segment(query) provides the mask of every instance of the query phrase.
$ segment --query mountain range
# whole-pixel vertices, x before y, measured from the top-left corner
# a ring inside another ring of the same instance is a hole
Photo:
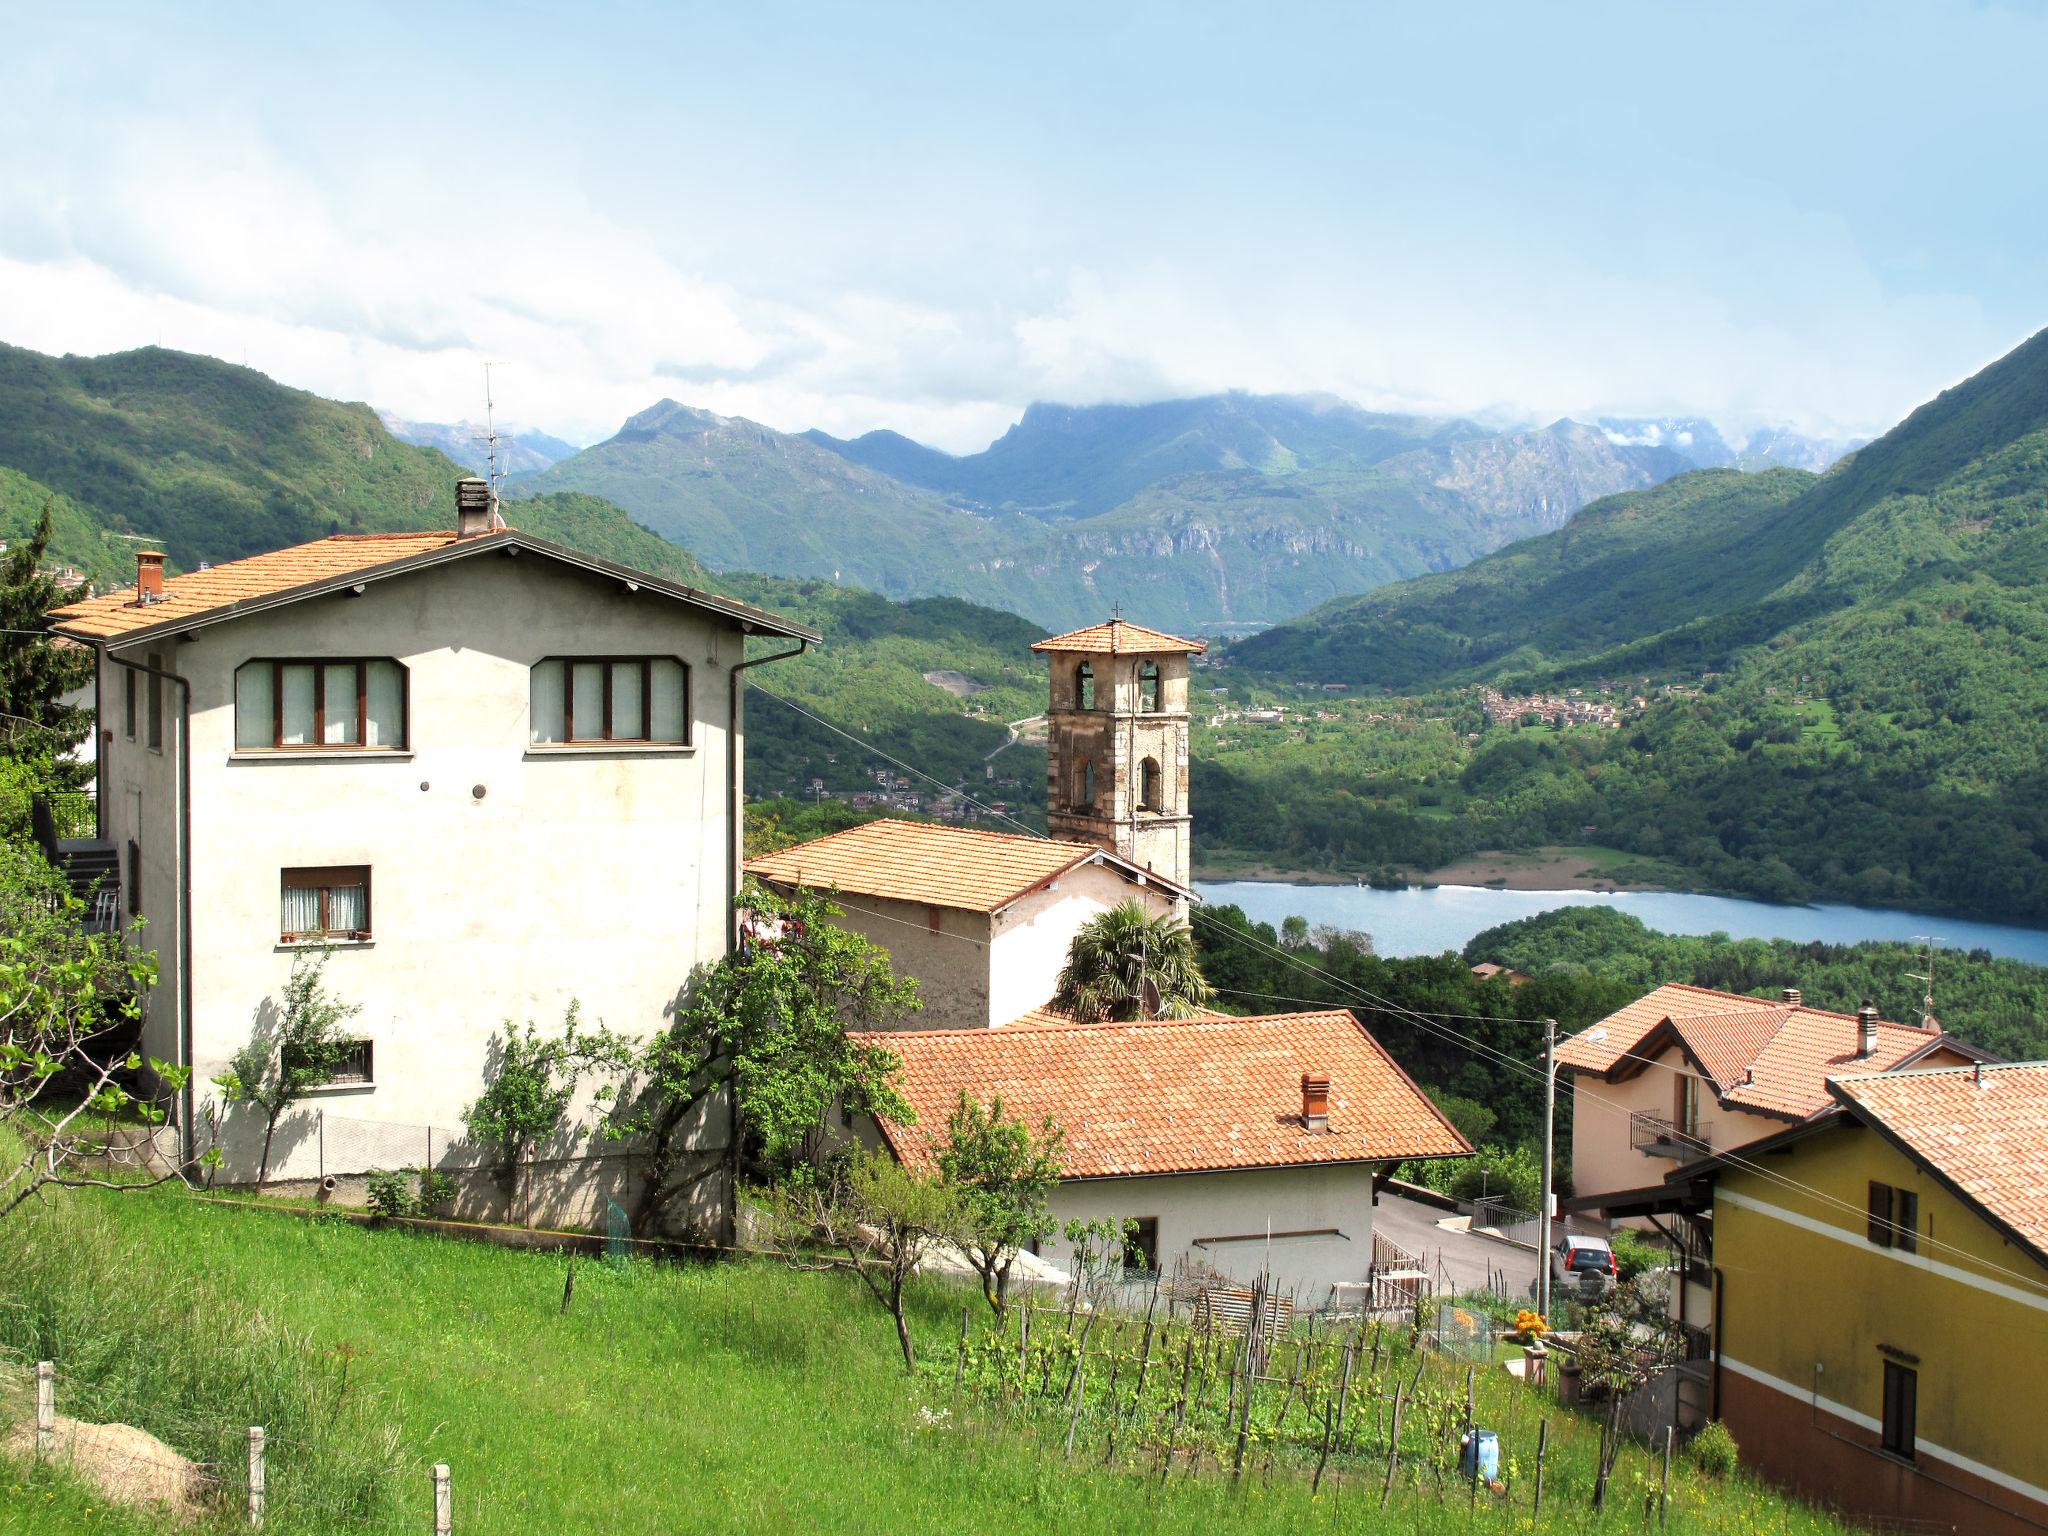
[[[1554,529],[1589,499],[1660,482],[1700,464],[1830,460],[1833,446],[1785,432],[1733,450],[1709,422],[1558,422],[1543,428],[1499,432],[1472,422],[1369,412],[1331,397],[1228,394],[1137,405],[1032,405],[1004,436],[976,455],[950,455],[884,429],[847,441],[816,431],[794,435],[665,400],[631,418],[616,436],[513,482],[513,494],[568,488],[602,496],[719,569],[746,569],[856,583],[896,597],[947,594],[1008,608],[1053,628],[1082,624],[1119,602],[1166,626],[1215,635],[1252,631],[1333,597],[1428,571],[1448,570],[1526,534]]]
[[[436,448],[454,462],[478,474],[486,474],[490,467],[488,443],[489,428],[467,420],[454,423],[429,423],[413,421],[386,410],[377,411],[380,421],[395,438],[416,445]],[[575,445],[536,429],[509,427],[497,433],[498,470],[503,474],[535,473],[579,451]]]

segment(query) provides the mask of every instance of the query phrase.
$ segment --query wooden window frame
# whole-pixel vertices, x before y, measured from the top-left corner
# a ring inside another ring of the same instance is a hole
[[[374,916],[371,866],[311,866],[283,868],[280,874],[280,917],[284,890],[319,890],[321,929],[300,934],[284,929],[280,921],[280,944],[314,944],[338,942],[366,942],[373,936]],[[334,931],[330,926],[329,892],[336,886],[362,885],[365,926],[358,930]]]
[[[131,668],[123,667],[125,714],[125,736],[128,741],[138,740],[139,698],[139,685],[137,673]]]
[[[1873,1180],[1868,1183],[1866,1239],[1873,1245],[1888,1249],[1892,1247],[1894,1229],[1892,1217],[1894,1191],[1890,1185]]]
[[[1882,1362],[1882,1394],[1880,1424],[1880,1446],[1885,1453],[1908,1462],[1917,1461],[1917,1369],[1888,1359]]]
[[[1918,1252],[1918,1193],[1914,1190],[1895,1188],[1893,1198],[1893,1213],[1892,1228],[1893,1246],[1902,1253],[1913,1254]]]
[[[163,673],[168,669],[162,653],[151,653],[147,658],[149,669],[149,690],[147,702],[147,745],[150,751],[162,753],[164,747],[164,720]]]
[[[694,746],[693,673],[689,663],[678,655],[663,653],[625,655],[549,655],[533,663],[534,668],[554,663],[563,665],[563,740],[556,742],[533,741],[529,722],[529,744],[531,751],[620,745],[656,748],[680,748]],[[674,662],[682,672],[682,736],[680,740],[655,739],[651,734],[653,708],[652,685],[652,663],[658,660]],[[643,735],[630,737],[611,734],[613,710],[613,671],[616,666],[636,664],[640,667]],[[603,669],[603,736],[580,736],[576,730],[574,668],[579,665],[600,665]]]
[[[247,666],[268,666],[271,670],[271,744],[267,747],[236,747],[240,752],[362,752],[375,753],[410,751],[410,668],[392,656],[294,657],[251,657],[235,669],[236,677]],[[368,745],[367,690],[367,669],[372,662],[387,662],[396,667],[400,677],[400,742]],[[284,743],[282,670],[294,666],[311,667],[314,678],[314,707],[313,740],[306,743]],[[326,677],[328,668],[351,665],[356,669],[355,709],[356,737],[355,742],[326,742]],[[237,698],[237,735],[239,739],[239,702]]]

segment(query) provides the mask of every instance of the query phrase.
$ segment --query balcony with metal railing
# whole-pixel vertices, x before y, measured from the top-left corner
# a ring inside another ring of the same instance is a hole
[[[1639,1110],[1630,1115],[1630,1146],[1646,1156],[1684,1161],[1704,1155],[1712,1149],[1712,1126],[1705,1122],[1696,1122],[1689,1126],[1681,1126],[1669,1117]]]

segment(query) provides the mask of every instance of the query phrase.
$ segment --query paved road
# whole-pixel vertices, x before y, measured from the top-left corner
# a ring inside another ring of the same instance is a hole
[[[1374,1212],[1375,1229],[1408,1250],[1421,1253],[1433,1275],[1440,1258],[1446,1286],[1459,1291],[1484,1289],[1495,1272],[1505,1272],[1509,1295],[1530,1295],[1537,1271],[1536,1254],[1522,1248],[1466,1233],[1441,1230],[1436,1224],[1453,1213],[1384,1192]]]

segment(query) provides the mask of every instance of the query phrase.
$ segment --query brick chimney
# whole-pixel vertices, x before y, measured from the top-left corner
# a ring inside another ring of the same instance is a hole
[[[470,538],[490,531],[494,524],[490,483],[481,477],[464,477],[456,483],[457,538]]]
[[[1305,1073],[1301,1077],[1302,1119],[1305,1129],[1312,1133],[1324,1133],[1328,1131],[1330,1083],[1328,1077]]]
[[[165,554],[157,551],[138,551],[136,556],[137,564],[137,605],[145,605],[162,601],[165,597],[164,570]]]
[[[1796,987],[1787,987],[1782,990],[1782,1000],[1784,1004],[1794,1007],[1800,1007],[1803,1003],[1803,995],[1801,989]]]
[[[1873,1001],[1865,999],[1857,1014],[1858,1026],[1858,1059],[1866,1059],[1876,1054],[1878,1043],[1879,1012]]]

